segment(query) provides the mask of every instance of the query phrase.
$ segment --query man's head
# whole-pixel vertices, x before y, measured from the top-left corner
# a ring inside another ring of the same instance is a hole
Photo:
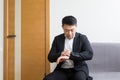
[[[71,16],[65,16],[62,20],[62,27],[64,31],[65,36],[69,39],[71,39],[75,36],[77,24],[77,19],[75,17]]]

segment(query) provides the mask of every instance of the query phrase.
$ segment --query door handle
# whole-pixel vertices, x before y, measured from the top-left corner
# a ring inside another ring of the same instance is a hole
[[[15,38],[17,36],[15,35],[8,35],[7,38]]]

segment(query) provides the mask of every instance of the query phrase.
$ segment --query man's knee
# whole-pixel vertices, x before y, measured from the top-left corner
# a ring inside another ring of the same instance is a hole
[[[63,72],[59,71],[54,71],[56,72],[51,73],[46,76],[45,76],[43,80],[67,80],[65,74]]]
[[[87,78],[87,74],[86,76],[85,72],[81,71],[77,72],[76,72],[74,77],[75,79],[76,80],[86,80]]]
[[[49,74],[42,79],[44,80],[56,80],[54,76],[55,75],[52,75],[51,73]]]

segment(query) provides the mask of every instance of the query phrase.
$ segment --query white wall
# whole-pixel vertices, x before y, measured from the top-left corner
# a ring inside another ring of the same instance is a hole
[[[0,80],[3,80],[3,0],[0,0]]]
[[[14,65],[15,69],[15,80],[21,80],[21,0],[15,0],[15,34],[17,37],[15,39],[15,67]]]
[[[50,23],[51,29],[50,27],[51,35],[51,41],[52,41],[54,36],[62,32],[61,25],[61,21],[62,17],[66,16],[67,15],[71,15],[75,16],[78,20],[78,32],[80,32],[86,34],[91,42],[120,42],[120,35],[117,34],[120,34],[120,4],[120,0],[50,0]]]
[[[92,42],[105,42],[120,43],[120,10],[120,0],[50,0],[50,40],[51,44],[54,38],[54,37],[62,32],[61,24],[61,20],[64,16],[68,15],[72,15],[76,17],[78,20],[78,27],[77,31],[87,35],[91,43]],[[51,65],[51,72],[53,69],[53,65]]]

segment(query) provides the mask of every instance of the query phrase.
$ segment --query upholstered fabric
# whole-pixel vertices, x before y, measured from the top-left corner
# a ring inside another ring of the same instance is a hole
[[[89,69],[90,73],[90,74],[93,78],[93,80],[120,80],[120,43],[93,43],[91,44],[94,52],[94,55],[92,60],[87,62],[88,64]]]

